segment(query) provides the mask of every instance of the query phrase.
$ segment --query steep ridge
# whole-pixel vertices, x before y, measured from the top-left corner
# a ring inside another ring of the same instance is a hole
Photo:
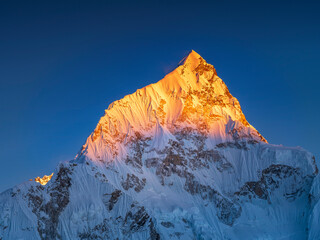
[[[196,52],[192,51],[179,63],[177,68],[158,82],[147,86],[111,104],[77,155],[74,160],[60,164],[49,182],[44,186],[34,182],[28,182],[17,186],[0,194],[0,239],[308,239],[318,239],[319,233],[317,229],[319,218],[317,207],[318,195],[318,180],[313,181],[318,172],[314,157],[308,152],[298,147],[292,148],[268,144],[258,131],[248,123],[236,98],[231,95],[226,85],[218,76],[213,66],[209,64]]]

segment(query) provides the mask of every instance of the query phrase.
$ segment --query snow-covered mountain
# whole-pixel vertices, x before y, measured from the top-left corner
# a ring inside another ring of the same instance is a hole
[[[292,148],[268,144],[261,134],[247,121],[236,98],[231,95],[226,85],[217,75],[213,66],[209,64],[196,52],[192,51],[179,64],[177,68],[158,82],[145,87],[111,104],[73,161],[63,162],[56,168],[50,181],[45,185],[32,181],[26,182],[0,194],[0,239],[170,239],[320,239],[319,223],[320,219],[320,181],[314,157],[308,152],[298,147]]]

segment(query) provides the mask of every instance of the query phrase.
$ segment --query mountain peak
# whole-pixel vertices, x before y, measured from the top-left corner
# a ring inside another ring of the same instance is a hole
[[[178,65],[181,66],[181,65],[185,66],[189,66],[194,68],[200,64],[200,62],[205,61],[198,53],[193,50],[191,50],[179,63]]]
[[[178,67],[158,82],[147,86],[111,104],[104,115],[76,158],[81,158],[85,156],[93,160],[108,162],[125,157],[127,153],[127,145],[138,137],[154,139],[150,145],[156,149],[161,149],[171,139],[175,139],[177,135],[184,131],[193,131],[208,138],[207,146],[213,146],[222,142],[237,141],[247,141],[252,140],[266,142],[256,129],[248,123],[242,111],[238,100],[231,95],[226,85],[217,75],[213,66],[205,61],[199,54],[192,50],[180,63]]]
[[[186,58],[196,59],[203,58],[200,56],[201,55],[196,52],[197,51],[192,50],[190,52],[189,50],[188,56],[187,54]]]

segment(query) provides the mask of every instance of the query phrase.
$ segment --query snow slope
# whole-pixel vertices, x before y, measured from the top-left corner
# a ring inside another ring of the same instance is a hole
[[[319,181],[317,175],[318,171],[313,156],[308,152],[300,148],[291,148],[269,144],[253,126],[248,123],[236,98],[231,95],[226,85],[217,75],[213,66],[209,64],[196,52],[192,51],[179,64],[177,68],[158,82],[145,87],[111,104],[77,155],[74,160],[60,164],[55,170],[51,180],[43,186],[35,182],[29,182],[19,185],[0,194],[0,239],[247,239],[319,239]]]

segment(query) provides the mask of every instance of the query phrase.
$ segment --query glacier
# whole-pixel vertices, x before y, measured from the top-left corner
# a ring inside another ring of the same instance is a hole
[[[300,147],[287,147],[270,144],[246,119],[236,98],[232,96],[224,82],[218,77],[215,68],[209,64],[195,51],[191,51],[178,65],[178,67],[158,82],[147,86],[109,105],[94,130],[73,160],[60,163],[55,170],[51,179],[45,186],[33,181],[20,184],[0,194],[0,239],[183,239],[283,239],[320,239],[319,223],[320,219],[320,188],[318,172],[314,156]]]

